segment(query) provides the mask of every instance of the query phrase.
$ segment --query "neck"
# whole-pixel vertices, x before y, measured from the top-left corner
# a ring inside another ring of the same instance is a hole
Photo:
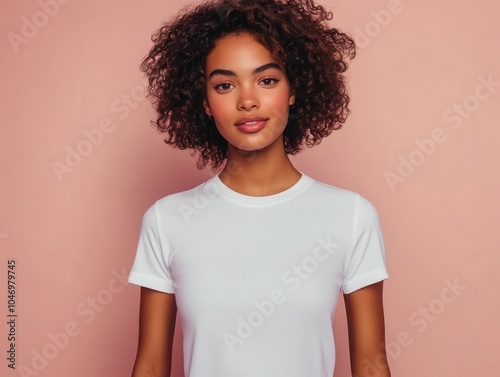
[[[219,176],[222,182],[227,186],[235,191],[252,196],[263,196],[272,195],[283,191],[291,187],[300,179],[301,175],[292,164],[284,149],[283,140],[274,143],[268,147],[257,151],[243,151],[238,149],[231,145],[228,146],[228,158],[225,166]]]

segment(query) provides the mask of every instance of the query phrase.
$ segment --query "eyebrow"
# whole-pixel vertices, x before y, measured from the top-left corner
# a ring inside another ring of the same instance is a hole
[[[269,63],[255,69],[252,73],[253,75],[261,73],[269,69],[276,69],[282,71],[282,68],[276,63]],[[221,75],[235,77],[237,76],[236,73],[230,70],[222,69],[216,69],[210,73],[208,77],[209,79],[216,75]]]

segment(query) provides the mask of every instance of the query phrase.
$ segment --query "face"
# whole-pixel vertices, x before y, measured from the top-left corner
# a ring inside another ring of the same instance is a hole
[[[283,67],[272,57],[271,53],[252,36],[246,34],[227,36],[217,42],[214,50],[206,58],[206,73],[207,77],[206,98],[204,104],[206,113],[213,117],[216,126],[222,136],[227,140],[230,151],[234,148],[245,151],[257,151],[275,145],[283,145],[283,139],[282,135],[287,123],[289,108],[294,102],[295,98],[290,92],[290,86]]]

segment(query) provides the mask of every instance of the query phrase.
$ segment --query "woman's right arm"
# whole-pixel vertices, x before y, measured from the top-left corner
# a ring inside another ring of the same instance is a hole
[[[177,309],[175,295],[156,291],[141,286],[140,314],[139,325],[139,335],[138,350],[132,374],[132,377],[169,377],[171,372],[172,351]]]

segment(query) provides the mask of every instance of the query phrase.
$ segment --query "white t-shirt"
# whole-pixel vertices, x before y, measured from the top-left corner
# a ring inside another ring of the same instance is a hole
[[[331,377],[334,369],[335,355],[332,321],[340,291],[346,294],[387,278],[384,246],[377,213],[373,206],[359,194],[322,183],[303,174],[298,182],[288,189],[275,195],[259,197],[243,195],[229,188],[216,175],[193,189],[164,197],[151,206],[144,215],[136,257],[129,278],[130,283],[175,295],[184,338],[183,343],[185,377]]]

